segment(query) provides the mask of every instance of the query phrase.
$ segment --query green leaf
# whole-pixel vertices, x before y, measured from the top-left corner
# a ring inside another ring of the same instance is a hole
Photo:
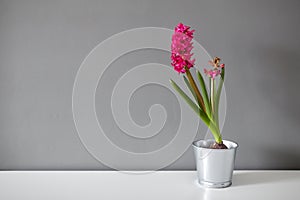
[[[197,98],[196,94],[192,88],[192,87],[189,82],[187,78],[185,77],[187,76],[183,76],[184,80],[185,83],[192,94],[196,102],[197,102]],[[199,107],[201,106],[199,105],[198,105]]]
[[[211,116],[211,112],[209,99],[207,91],[206,85],[204,81],[203,77],[199,71],[197,69],[197,76],[200,84],[201,90],[203,97],[204,104],[207,112],[208,117],[209,116]]]
[[[173,87],[178,93],[187,103],[197,114],[199,109],[199,107],[194,103],[195,102],[191,100],[189,96],[188,98],[188,94],[187,96],[186,93],[172,80],[170,80],[170,82]]]
[[[220,98],[221,94],[224,81],[225,73],[225,68],[222,68],[221,72],[221,76],[218,87],[215,98],[215,108],[216,118],[215,118],[217,126],[219,123],[219,106]]]
[[[216,142],[220,143],[222,141],[219,129],[215,124],[214,122],[210,120],[206,113],[197,106],[189,97],[174,81],[170,79],[170,82],[172,86],[178,93],[186,102],[192,109],[202,120],[211,131],[216,141]]]
[[[198,116],[202,119],[204,123],[208,126],[210,125],[210,120],[206,114],[206,113],[201,110],[194,102],[195,101],[192,101],[178,85],[172,80],[170,80],[170,82],[173,87],[178,93],[186,102]]]

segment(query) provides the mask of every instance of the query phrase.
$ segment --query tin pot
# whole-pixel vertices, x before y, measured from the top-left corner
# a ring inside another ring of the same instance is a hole
[[[214,140],[199,140],[194,142],[193,141],[193,146],[196,162],[197,167],[198,183],[206,187],[216,188],[220,188],[229,187],[232,183],[232,177],[236,155],[236,151],[238,147],[238,144],[234,142],[226,140],[223,140],[223,142],[229,149],[209,149],[210,145],[214,143]]]

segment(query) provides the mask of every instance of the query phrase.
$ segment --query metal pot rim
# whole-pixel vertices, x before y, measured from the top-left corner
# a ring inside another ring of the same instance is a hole
[[[230,140],[223,140],[223,142],[227,143],[231,143],[231,145],[232,143],[231,148],[225,149],[213,149],[205,147],[202,147],[197,144],[197,143],[205,141],[203,142],[213,142],[216,140],[210,139],[206,140],[200,139],[202,140],[197,140],[192,143],[193,147],[197,149],[209,149],[219,151],[228,151],[236,149],[239,147],[238,143],[234,141]]]

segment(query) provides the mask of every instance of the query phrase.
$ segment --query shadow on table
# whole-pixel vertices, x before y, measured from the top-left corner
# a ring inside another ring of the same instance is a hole
[[[269,171],[252,171],[254,172],[248,171],[250,172],[241,172],[243,173],[238,172],[233,175],[233,182],[232,187],[238,186],[242,186],[260,184],[265,184],[269,183],[282,182],[288,180],[299,178],[300,174],[300,173],[295,174],[291,171],[273,171],[275,172]]]

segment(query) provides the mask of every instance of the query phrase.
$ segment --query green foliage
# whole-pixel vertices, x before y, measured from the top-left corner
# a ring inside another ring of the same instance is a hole
[[[222,142],[222,140],[218,125],[200,108],[199,105],[198,105],[192,100],[190,98],[173,80],[170,80],[171,85],[186,102],[192,109],[202,120],[207,126],[211,131],[215,139],[218,143]],[[187,86],[188,87],[195,98],[196,99],[197,99],[195,94],[192,93],[194,93],[192,88],[189,83],[187,79],[184,76],[184,80]],[[205,86],[206,88],[204,81],[203,82],[203,86]],[[206,98],[208,98],[208,95],[206,95]],[[209,109],[211,109],[210,106]]]
[[[207,115],[210,117],[211,117],[211,111],[209,99],[207,91],[206,85],[202,76],[200,72],[197,69],[197,74],[198,80],[200,84],[201,91],[203,96],[204,103],[206,108]]]
[[[222,68],[221,71],[221,76],[219,82],[218,88],[216,93],[215,96],[215,111],[216,115],[215,120],[218,125],[219,123],[219,106],[220,98],[222,90],[223,84],[224,84],[225,72],[225,68]]]

